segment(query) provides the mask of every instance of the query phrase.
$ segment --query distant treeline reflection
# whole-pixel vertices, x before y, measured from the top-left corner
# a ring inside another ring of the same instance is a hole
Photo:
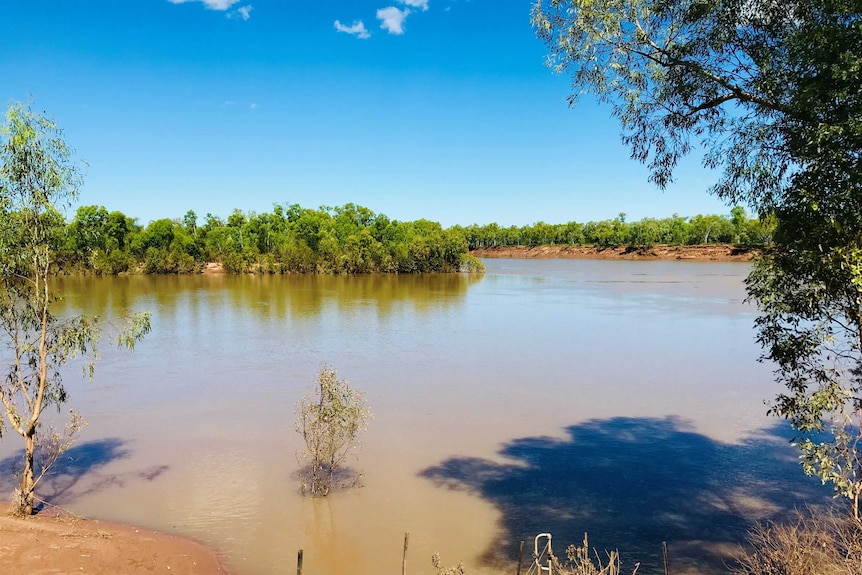
[[[276,204],[270,214],[235,211],[225,220],[208,213],[201,222],[193,210],[178,219],[158,219],[142,227],[135,218],[98,206],[80,206],[71,222],[57,226],[57,261],[65,271],[78,271],[109,275],[129,272],[150,273],[198,273],[207,262],[220,263],[227,273],[322,274],[416,273],[441,272],[478,272],[483,270],[481,262],[469,254],[469,250],[496,246],[581,245],[613,246],[666,244],[679,245],[722,243],[761,245],[771,242],[775,223],[750,218],[741,207],[734,208],[729,216],[710,215],[687,218],[676,215],[669,218],[626,222],[624,213],[615,219],[593,222],[502,227],[497,224],[444,227],[426,219],[403,223],[354,204],[314,209]]]
[[[477,274],[415,274],[403,276],[380,274],[357,276],[339,276],[312,274],[274,276],[259,274],[238,276],[234,275],[202,276],[139,275],[102,279],[87,275],[73,275],[58,279],[64,298],[56,304],[59,312],[71,309],[102,317],[120,317],[128,308],[146,307],[157,314],[163,309],[172,310],[182,307],[188,310],[190,319],[216,314],[253,314],[261,321],[307,320],[316,321],[329,310],[342,314],[371,311],[382,319],[405,308],[415,313],[434,313],[443,308],[462,305],[469,287],[483,278]]]

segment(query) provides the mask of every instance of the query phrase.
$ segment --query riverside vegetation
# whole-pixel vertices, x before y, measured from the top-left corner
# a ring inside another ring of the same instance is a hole
[[[771,241],[775,226],[773,219],[750,218],[742,207],[734,207],[729,216],[699,215],[689,218],[678,216],[627,222],[624,213],[614,219],[595,222],[555,224],[540,222],[526,226],[501,227],[497,224],[443,227],[439,223],[423,220],[403,223],[356,204],[315,209],[275,204],[272,212],[256,214],[236,210],[225,220],[207,213],[202,223],[192,210],[179,219],[158,219],[145,226],[121,212],[91,205],[78,208],[73,219],[57,232],[63,237],[57,258],[65,272],[79,271],[110,275],[135,271],[146,273],[197,273],[206,262],[220,262],[227,272],[358,274],[373,273],[475,272],[483,270],[482,262],[469,255],[469,250],[492,247],[553,245],[646,246],[657,244],[686,245],[717,243],[765,245]]]

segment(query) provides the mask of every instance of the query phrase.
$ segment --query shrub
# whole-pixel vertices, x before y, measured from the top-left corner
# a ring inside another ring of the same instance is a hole
[[[336,370],[324,365],[318,377],[317,383],[297,405],[298,419],[296,429],[303,437],[306,447],[301,456],[309,462],[300,473],[302,480],[302,491],[314,497],[325,497],[336,484],[355,483],[355,476],[343,467],[348,456],[358,445],[358,435],[367,428],[367,421],[372,416],[363,394],[350,388],[347,379],[338,380]]]
[[[461,254],[459,271],[469,273],[482,273],[485,271],[485,267],[481,260],[469,254]]]
[[[564,565],[552,553],[550,557],[553,567],[553,572],[563,575],[618,575],[622,574],[620,557],[617,551],[607,551],[607,562],[603,564],[597,552],[595,564],[592,559],[586,532],[582,546],[569,545],[566,550],[567,561]],[[636,575],[640,563],[636,563],[631,575]]]
[[[759,525],[753,530],[749,538],[751,550],[742,554],[738,560],[739,564],[733,571],[733,575],[847,575],[858,574],[862,565],[862,523],[847,514],[838,514],[816,511],[806,515],[800,514],[795,523]]]
[[[461,562],[455,567],[448,567],[442,564],[439,553],[434,553],[431,560],[432,561],[432,565],[436,570],[437,575],[466,575],[466,571]]]

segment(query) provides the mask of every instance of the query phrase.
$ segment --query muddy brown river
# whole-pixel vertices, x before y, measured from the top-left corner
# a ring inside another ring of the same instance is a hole
[[[90,426],[42,489],[41,496],[83,515],[136,524],[199,539],[221,550],[235,575],[295,573],[297,550],[304,549],[304,575],[399,573],[405,532],[410,532],[408,574],[433,573],[429,557],[438,550],[445,564],[463,562],[470,575],[515,573],[519,541],[549,530],[558,554],[588,531],[592,546],[620,549],[625,567],[641,561],[640,574],[662,573],[661,543],[666,540],[672,574],[721,573],[753,521],[784,517],[795,506],[826,501],[830,494],[801,472],[784,426],[766,416],[764,401],[778,393],[768,365],[760,365],[752,325],[756,310],[743,302],[747,264],[565,260],[486,260],[485,276],[290,277],[226,276],[91,278],[64,279],[65,310],[113,317],[126,309],[151,310],[153,330],[131,355],[103,344],[94,382],[82,380],[79,366],[65,374],[71,405],[86,416]],[[301,439],[294,429],[295,407],[325,362],[367,396],[374,418],[351,467],[361,474],[361,485],[316,501],[301,497],[297,477]],[[7,434],[0,444],[0,468],[8,471],[20,446]],[[12,480],[3,475],[0,488],[10,492]]]

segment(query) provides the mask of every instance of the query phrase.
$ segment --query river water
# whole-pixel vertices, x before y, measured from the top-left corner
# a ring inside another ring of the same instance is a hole
[[[752,326],[756,311],[743,300],[747,264],[565,260],[487,260],[485,275],[326,277],[229,276],[65,278],[63,311],[118,317],[125,309],[151,310],[153,331],[131,354],[103,344],[94,382],[83,381],[76,368],[65,375],[71,406],[85,414],[90,426],[41,491],[42,496],[82,515],[132,523],[201,540],[221,550],[234,575],[266,575],[295,572],[297,550],[304,549],[304,574],[377,574],[401,569],[404,533],[409,532],[408,573],[432,573],[430,554],[439,551],[445,564],[463,562],[469,574],[515,573],[519,541],[550,530],[557,554],[589,533],[591,547],[621,550],[625,566],[641,561],[640,574],[661,573],[661,543],[667,541],[671,573],[720,573],[753,521],[783,517],[795,506],[829,498],[819,483],[803,476],[782,424],[765,416],[764,401],[779,392],[767,365],[760,364]],[[365,394],[375,416],[351,467],[361,475],[361,485],[315,501],[298,494],[301,439],[294,429],[295,407],[325,363]],[[0,445],[0,468],[9,469],[19,444],[9,434]]]

